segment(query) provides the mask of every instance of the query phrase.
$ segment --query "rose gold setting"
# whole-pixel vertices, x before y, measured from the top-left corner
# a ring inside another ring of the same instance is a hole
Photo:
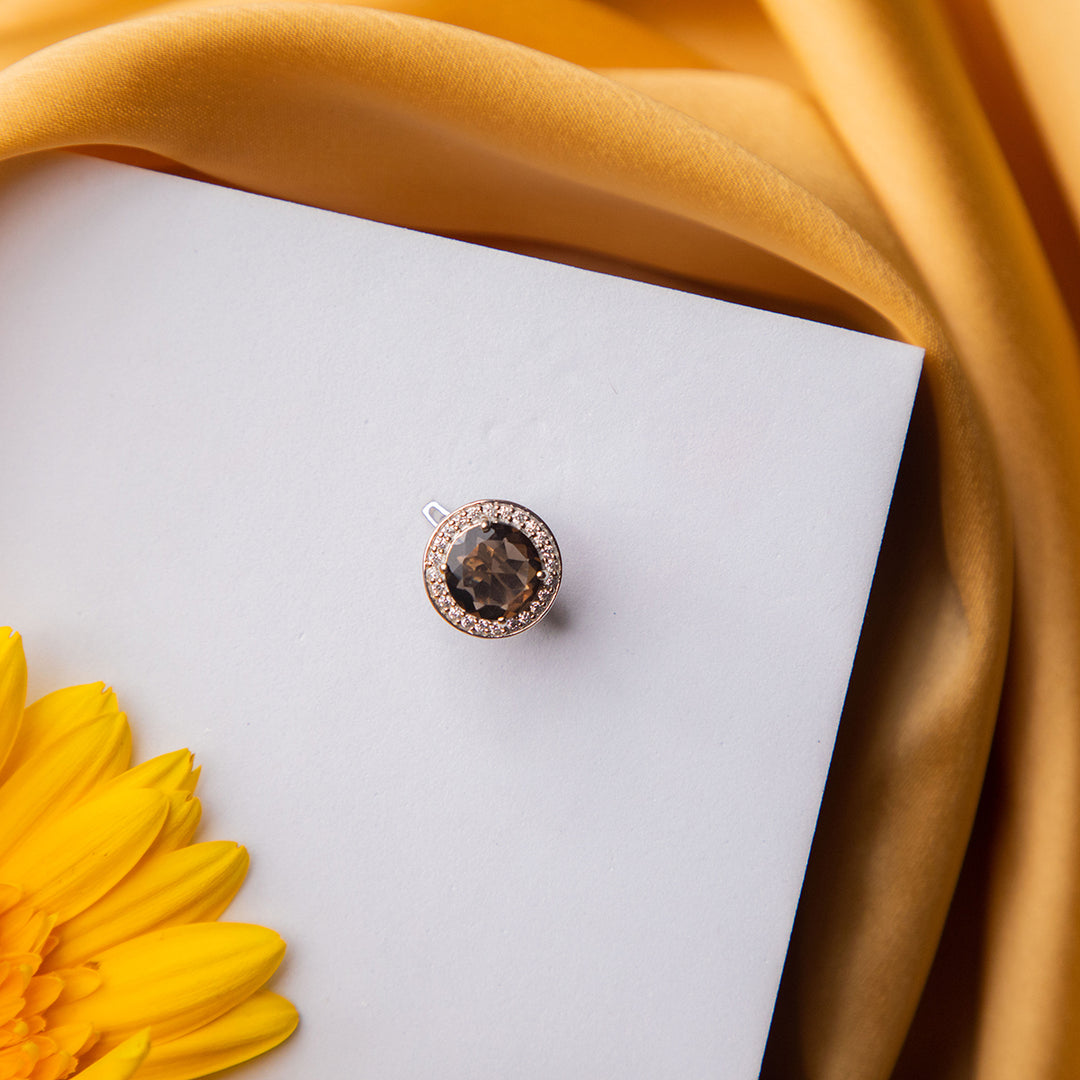
[[[562,567],[559,549],[551,530],[537,515],[525,507],[506,500],[481,500],[466,504],[446,516],[435,528],[424,555],[423,574],[428,596],[435,610],[448,622],[462,632],[479,638],[501,638],[515,635],[537,623],[549,610],[561,583]],[[530,599],[514,614],[498,618],[486,618],[469,611],[453,596],[447,581],[447,558],[456,541],[472,528],[482,526],[486,529],[499,524],[509,526],[527,538],[538,556],[540,568],[535,577],[539,583]]]

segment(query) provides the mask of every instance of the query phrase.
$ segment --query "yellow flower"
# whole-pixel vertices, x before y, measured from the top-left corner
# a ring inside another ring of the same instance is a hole
[[[90,1080],[188,1080],[246,1060],[283,1041],[297,1025],[296,1011],[287,1000],[261,988],[280,963],[286,945],[276,933],[260,926],[216,922],[246,876],[246,850],[230,842],[190,843],[200,817],[191,753],[177,750],[130,769],[131,733],[113,693],[100,684],[58,690],[25,708],[26,668],[20,636],[3,627],[0,631],[0,1080],[56,1080],[73,1075]]]

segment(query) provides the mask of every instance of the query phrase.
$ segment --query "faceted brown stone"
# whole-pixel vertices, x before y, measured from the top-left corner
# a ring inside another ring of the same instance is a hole
[[[493,620],[514,615],[527,605],[541,586],[542,563],[532,542],[519,530],[505,523],[492,523],[486,529],[481,525],[474,526],[456,538],[447,555],[445,577],[452,596],[465,610],[487,620]]]

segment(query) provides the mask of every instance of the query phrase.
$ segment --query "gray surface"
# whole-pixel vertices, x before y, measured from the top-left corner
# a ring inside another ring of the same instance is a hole
[[[300,1004],[304,1028],[277,1056],[237,1072],[266,1080],[346,1076],[393,1080],[683,1080],[756,1076],[919,367],[919,350],[843,331],[124,167],[62,156],[0,186],[0,322],[3,344],[0,615],[25,633],[34,693],[103,677],[114,684],[133,719],[141,756],[188,743],[204,765],[205,835],[239,838],[253,851],[253,873],[229,916],[280,928],[292,949],[278,987]],[[566,563],[563,590],[548,621],[509,641],[474,641],[448,627],[430,610],[419,575],[429,498],[453,506],[487,496],[528,504],[555,530]]]

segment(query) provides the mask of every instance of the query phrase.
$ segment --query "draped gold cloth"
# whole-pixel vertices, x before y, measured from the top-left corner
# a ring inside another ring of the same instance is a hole
[[[1080,376],[1074,331],[1080,276],[1080,5],[1072,0],[387,0],[374,4],[293,0],[148,3],[137,0],[0,0],[0,157],[14,158],[51,148],[74,148],[306,203],[599,268],[899,337],[927,348],[926,365],[767,1050],[764,1075],[771,1078],[968,1078],[1006,1080],[1080,1076]]]

